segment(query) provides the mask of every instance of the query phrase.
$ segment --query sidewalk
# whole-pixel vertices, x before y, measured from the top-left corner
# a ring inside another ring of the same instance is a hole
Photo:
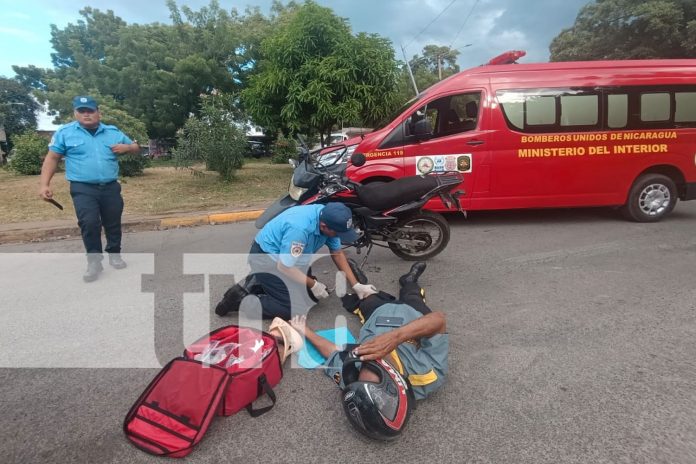
[[[203,225],[212,225],[254,220],[262,214],[263,210],[246,210],[242,211],[218,212],[200,212],[180,213],[169,215],[147,216],[138,216],[124,215],[122,221],[122,232],[129,232],[153,230],[164,230],[173,228]],[[75,237],[80,238],[80,232],[76,218],[71,219],[5,224],[0,224],[0,244],[16,243],[63,239]]]

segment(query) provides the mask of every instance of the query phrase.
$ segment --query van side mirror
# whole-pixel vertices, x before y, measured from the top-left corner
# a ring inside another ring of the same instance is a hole
[[[366,158],[364,154],[360,153],[353,153],[350,159],[353,166],[359,167],[363,166],[366,162]]]
[[[416,138],[421,139],[427,138],[432,135],[432,128],[430,122],[428,118],[423,118],[415,123],[413,130],[413,134]]]

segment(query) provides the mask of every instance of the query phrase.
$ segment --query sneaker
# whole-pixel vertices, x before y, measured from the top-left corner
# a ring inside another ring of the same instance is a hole
[[[116,269],[122,269],[127,267],[127,266],[126,262],[122,259],[119,253],[110,253],[109,256],[109,264]]]
[[[411,283],[417,283],[418,278],[422,275],[427,266],[425,262],[418,262],[413,264],[409,272],[403,275],[399,278],[399,282],[401,286]]]
[[[96,280],[101,272],[103,271],[103,267],[101,261],[95,260],[89,260],[87,269],[84,274],[82,279],[86,282],[92,282]]]
[[[237,283],[225,292],[222,300],[217,305],[214,312],[219,316],[224,316],[228,313],[238,311],[242,300],[250,293],[247,290],[238,283]]]

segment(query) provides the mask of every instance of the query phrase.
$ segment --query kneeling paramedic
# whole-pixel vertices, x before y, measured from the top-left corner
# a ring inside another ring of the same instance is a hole
[[[362,299],[377,292],[374,286],[359,283],[341,248],[341,243],[350,244],[358,238],[358,233],[352,226],[352,211],[343,203],[329,203],[325,205],[307,205],[292,207],[268,222],[256,236],[249,252],[250,277],[230,288],[215,309],[217,315],[223,316],[232,311],[237,311],[243,298],[251,293],[259,297],[263,318],[278,317],[288,321],[291,317],[291,291],[293,297],[292,301],[306,301],[307,288],[316,300],[329,297],[328,287],[301,269],[308,269],[311,257],[326,245],[337,268],[342,271],[358,298]],[[293,308],[297,311],[304,312],[306,308]]]
[[[399,279],[401,287],[398,300],[382,291],[359,302],[352,294],[343,297],[344,307],[359,316],[363,322],[359,337],[359,346],[339,347],[318,335],[305,324],[306,316],[294,316],[290,323],[312,343],[326,359],[324,372],[333,379],[342,390],[342,402],[345,414],[353,427],[368,437],[379,440],[390,440],[397,437],[406,425],[417,400],[424,399],[443,385],[448,371],[448,338],[444,313],[438,311],[434,312],[425,304],[423,291],[417,281],[426,267],[425,263],[420,262],[413,265],[410,271]]]

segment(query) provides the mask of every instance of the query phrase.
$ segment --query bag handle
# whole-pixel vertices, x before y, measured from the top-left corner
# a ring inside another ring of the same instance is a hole
[[[271,410],[274,406],[276,402],[276,396],[272,388],[268,383],[265,374],[261,374],[258,379],[258,393],[257,400],[264,392],[271,400],[273,404],[257,409],[253,409],[253,402],[246,406],[248,413],[253,417],[258,417],[267,412]]]

